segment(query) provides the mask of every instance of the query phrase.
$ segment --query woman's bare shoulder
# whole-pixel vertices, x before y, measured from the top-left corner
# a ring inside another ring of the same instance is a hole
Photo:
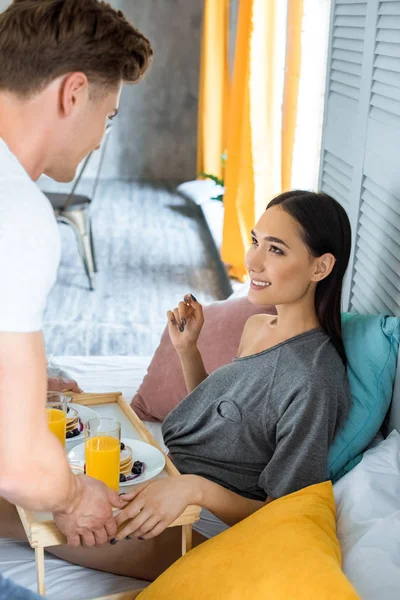
[[[240,356],[244,353],[248,353],[249,346],[253,346],[255,342],[256,335],[260,332],[260,330],[266,326],[271,326],[276,319],[276,315],[266,314],[258,314],[251,316],[246,322],[242,334],[239,346],[238,352],[238,356]]]

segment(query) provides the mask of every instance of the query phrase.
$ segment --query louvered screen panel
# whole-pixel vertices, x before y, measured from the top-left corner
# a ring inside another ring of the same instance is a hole
[[[400,314],[400,0],[371,0],[367,2],[352,0],[333,0],[331,32],[323,138],[321,154],[320,188],[338,199],[349,214],[353,232],[352,251],[344,284],[343,309],[363,313]]]
[[[400,1],[385,0],[379,3],[379,12],[376,36],[376,45],[372,87],[371,106],[370,117],[376,120],[395,127],[400,127]]]
[[[357,234],[357,242],[351,294],[351,310],[365,314],[369,313],[400,314],[400,196],[395,196],[366,176],[363,183],[360,213]]]
[[[353,169],[349,164],[326,150],[323,157],[322,167],[321,184],[320,186],[321,190],[332,196],[339,202],[340,202],[347,212],[349,212],[350,202],[350,194]]]
[[[347,0],[336,0],[334,9],[332,37],[331,64],[329,76],[329,91],[357,101],[360,93],[361,75],[366,16],[367,2]]]
[[[330,46],[327,79],[326,102],[319,187],[340,201],[349,213],[351,200],[354,160],[360,150],[360,137],[358,127],[359,101],[361,86],[363,63],[364,40],[367,17],[367,2],[358,0],[333,0],[332,9],[332,20],[330,35]]]

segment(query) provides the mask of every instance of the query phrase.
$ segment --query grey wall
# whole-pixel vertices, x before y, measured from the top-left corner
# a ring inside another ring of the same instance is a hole
[[[107,147],[103,176],[155,180],[190,180],[196,176],[197,118],[201,29],[203,0],[113,0],[111,4],[123,11],[150,40],[154,49],[154,59],[150,70],[143,82],[136,86],[126,86],[121,97],[121,109]]]
[[[113,178],[185,181],[196,177],[197,116],[201,32],[203,0],[110,0],[112,5],[121,10],[151,41],[155,54],[152,66],[144,81],[138,85],[125,87],[121,98],[120,113],[114,122],[114,126],[107,146],[102,177]],[[87,176],[95,175],[99,157],[95,156],[88,168]],[[6,0],[0,0],[0,11],[10,3]]]

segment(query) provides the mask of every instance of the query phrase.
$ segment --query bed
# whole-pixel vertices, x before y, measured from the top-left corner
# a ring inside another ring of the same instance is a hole
[[[132,397],[142,381],[151,357],[75,357],[53,357],[52,362],[60,367],[79,382],[84,391],[102,392],[111,391],[122,391],[127,401]],[[48,554],[46,558],[46,573],[47,599],[52,600],[89,600],[110,594],[142,587],[144,582],[79,567],[58,559]],[[400,583],[400,539],[395,543],[397,555],[393,561],[386,561],[382,567],[377,563],[378,574],[371,568],[361,568],[361,572],[355,573],[353,555],[351,567],[346,568],[348,554],[344,551],[344,569],[346,574],[358,590],[363,587],[369,591],[362,596],[363,600],[397,600]],[[25,543],[0,539],[0,570],[3,575],[32,590],[36,591],[36,576],[33,550]],[[400,432],[400,366],[398,365],[389,422],[389,432],[394,429]],[[162,443],[160,423],[146,423],[152,434]],[[378,577],[388,584],[388,592],[382,595],[382,589],[372,584]],[[364,559],[361,555],[355,558],[363,564]],[[398,506],[400,516],[400,496]],[[385,561],[382,552],[380,558]]]

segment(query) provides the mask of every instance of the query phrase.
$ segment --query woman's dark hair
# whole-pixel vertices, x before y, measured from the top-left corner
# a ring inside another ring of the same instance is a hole
[[[351,247],[351,226],[346,212],[340,204],[330,196],[321,192],[317,193],[308,191],[295,190],[283,193],[273,199],[266,208],[279,205],[298,222],[303,240],[312,255],[317,257],[327,253],[333,254],[336,259],[335,265],[330,275],[317,284],[315,296],[315,309],[321,326],[330,337],[345,365],[346,357],[342,338],[341,319],[341,302],[343,278],[347,269]]]

